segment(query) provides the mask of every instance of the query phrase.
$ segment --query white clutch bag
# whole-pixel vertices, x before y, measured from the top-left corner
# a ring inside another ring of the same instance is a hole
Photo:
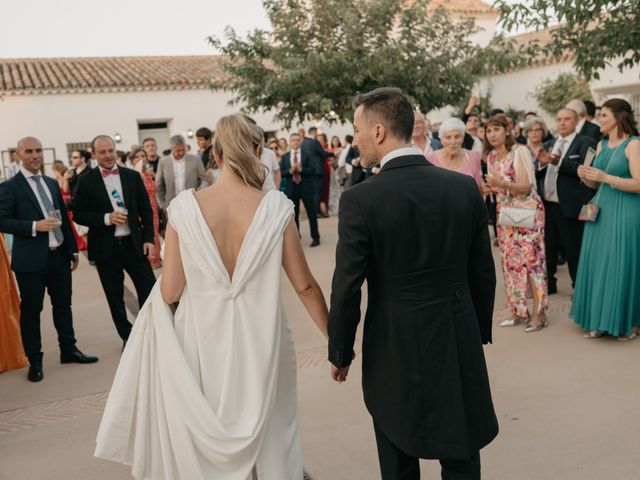
[[[535,217],[537,212],[537,208],[531,208],[511,206],[503,206],[501,209],[498,221],[499,225],[503,226],[533,229],[535,224]]]

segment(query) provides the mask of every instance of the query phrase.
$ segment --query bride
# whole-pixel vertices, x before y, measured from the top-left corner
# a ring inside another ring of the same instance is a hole
[[[293,205],[280,191],[261,192],[266,173],[259,160],[262,147],[262,131],[239,114],[223,117],[217,124],[212,153],[222,173],[216,184],[200,191],[187,190],[175,197],[168,209],[169,223],[166,234],[164,272],[138,316],[116,374],[97,437],[96,456],[132,465],[132,474],[136,479],[227,480],[247,480],[253,475],[259,479],[300,480],[303,476],[296,393],[296,354],[280,296],[282,267],[314,322],[326,338],[328,314],[324,297],[308,267],[293,219]]]

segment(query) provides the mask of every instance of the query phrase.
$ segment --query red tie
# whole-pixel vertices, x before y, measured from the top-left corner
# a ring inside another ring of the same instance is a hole
[[[110,175],[119,175],[119,169],[117,168],[115,168],[111,170],[107,170],[103,169],[102,171],[102,175],[103,177],[107,177]]]
[[[301,183],[301,175],[299,171],[296,171],[293,175],[293,183],[297,185]],[[293,161],[293,165],[295,165],[299,163],[298,154],[297,150],[294,152]]]

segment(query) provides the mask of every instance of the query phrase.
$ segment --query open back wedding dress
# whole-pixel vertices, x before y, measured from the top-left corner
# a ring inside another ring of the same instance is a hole
[[[295,351],[280,295],[282,264],[283,234],[292,217],[293,205],[281,192],[268,192],[258,207],[242,244],[233,275],[227,273],[215,241],[191,190],[178,194],[169,207],[169,220],[178,235],[186,285],[175,315],[162,299],[158,282],[139,314],[118,368],[97,437],[96,456],[132,465],[132,474],[136,479],[169,480],[248,480],[254,467],[260,480],[300,480],[303,476],[297,409]]]

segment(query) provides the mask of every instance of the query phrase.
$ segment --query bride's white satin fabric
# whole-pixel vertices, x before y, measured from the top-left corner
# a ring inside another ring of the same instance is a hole
[[[186,281],[186,286],[174,316],[161,297],[158,282],[138,316],[116,374],[97,437],[96,456],[132,465],[132,474],[137,479],[228,480],[248,480],[254,466],[260,480],[300,480],[303,475],[297,412],[295,351],[280,297],[283,234],[292,217],[293,205],[281,192],[273,191],[266,194],[256,212],[242,245],[232,280],[228,275],[217,247],[192,191],[184,191],[169,206],[169,221],[178,234]]]

